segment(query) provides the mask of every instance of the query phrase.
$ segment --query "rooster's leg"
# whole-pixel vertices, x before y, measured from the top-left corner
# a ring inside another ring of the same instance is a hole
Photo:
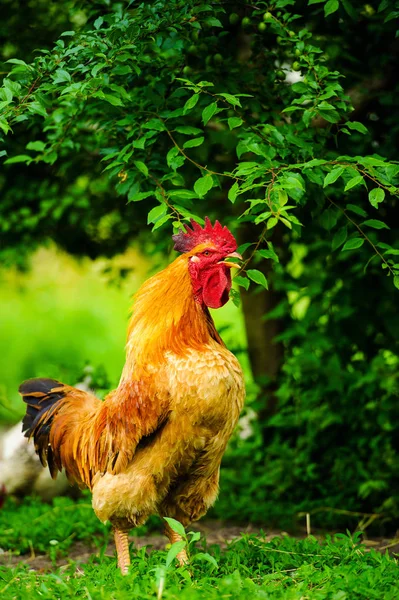
[[[172,530],[170,526],[166,523],[164,532],[169,539],[171,544],[183,540],[182,536]],[[181,567],[182,566],[186,566],[189,562],[188,556],[185,548],[179,552],[176,557]]]
[[[122,575],[127,575],[130,562],[130,558],[128,542],[128,532],[120,529],[114,528],[114,536],[117,554],[118,563],[118,567],[120,568]]]

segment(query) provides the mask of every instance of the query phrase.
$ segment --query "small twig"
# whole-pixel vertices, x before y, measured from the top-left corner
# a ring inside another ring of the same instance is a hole
[[[306,527],[307,535],[310,536],[311,534],[311,528],[310,513],[306,513]]]
[[[395,546],[399,544],[399,538],[397,538],[388,544],[384,546],[379,547],[379,550],[385,550]]]
[[[280,550],[282,549],[270,548],[262,547],[262,550],[265,551],[275,552],[282,553],[290,555],[309,556],[321,557],[325,556],[323,554],[309,553],[305,553],[290,551]],[[249,539],[249,544],[255,545],[253,541]],[[332,558],[340,559],[340,557],[338,556],[332,556]]]
[[[256,244],[254,249],[249,257],[241,266],[237,272],[236,275],[238,275],[243,272],[251,261],[254,256],[260,245],[263,241],[267,231],[267,227],[266,225],[263,229],[261,234]]]
[[[339,509],[332,507],[319,507],[309,511],[309,514],[312,515],[322,512],[329,512],[346,515],[353,516],[370,517],[374,516],[377,518],[385,516],[385,513],[365,513],[356,511],[352,511],[344,509]],[[300,512],[296,514],[298,517],[302,517],[306,515],[306,512]]]
[[[165,190],[159,181],[155,176],[150,173],[149,174],[149,175],[153,180],[160,191],[165,203],[171,211],[175,213],[176,217],[180,224],[180,222],[181,216],[177,209],[169,203],[169,202],[166,191]]]
[[[327,196],[326,196],[328,201],[340,211],[345,216],[348,221],[352,223],[364,238],[371,246],[376,254],[378,255],[381,260],[386,266],[389,271],[393,276],[395,273],[389,264],[382,255],[379,251],[375,245],[368,237],[361,228],[352,218],[348,216],[347,212]]]
[[[220,176],[233,178],[237,180],[241,178],[233,177],[231,174],[227,173],[222,173],[211,170],[201,165],[188,156],[185,152],[178,144],[175,140],[170,131],[166,128],[167,133],[174,145],[183,156],[198,168],[201,170],[203,170],[212,175],[218,175]]]
[[[267,230],[268,232],[267,225],[265,225],[259,238],[249,258],[245,261],[236,274],[237,276],[246,269],[249,263],[250,263],[259,247],[264,240]],[[271,173],[272,173],[271,181],[267,184],[268,191],[268,195],[267,202],[270,209],[273,215],[275,214],[271,208],[270,195],[276,175],[274,170],[272,169]]]

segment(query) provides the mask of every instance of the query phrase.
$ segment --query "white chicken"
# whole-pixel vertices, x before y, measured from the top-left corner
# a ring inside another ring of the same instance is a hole
[[[59,495],[65,494],[70,487],[64,473],[55,480],[51,479],[49,472],[43,468],[33,446],[23,435],[21,421],[10,428],[0,431],[0,489],[4,494],[22,496],[34,494],[47,501]]]
[[[11,495],[20,496],[35,495],[48,502],[55,497],[62,495],[70,495],[77,496],[79,493],[76,488],[71,487],[64,472],[60,474],[56,480],[52,479],[50,473],[43,468],[39,458],[36,454],[34,447],[22,433],[22,422],[18,422],[15,426],[0,428],[0,495]],[[84,391],[89,391],[92,380],[92,368],[88,365],[84,370],[85,375],[83,380],[75,386]]]

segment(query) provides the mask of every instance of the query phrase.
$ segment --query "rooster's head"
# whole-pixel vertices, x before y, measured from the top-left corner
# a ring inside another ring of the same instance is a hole
[[[206,216],[204,228],[191,219],[191,228],[185,224],[186,232],[181,232],[173,236],[175,250],[184,253],[188,260],[188,268],[193,286],[195,301],[210,308],[218,308],[224,305],[228,300],[231,287],[231,277],[230,268],[238,266],[233,262],[229,262],[228,258],[243,258],[236,252],[237,244],[235,238],[229,230],[217,221],[213,227]]]

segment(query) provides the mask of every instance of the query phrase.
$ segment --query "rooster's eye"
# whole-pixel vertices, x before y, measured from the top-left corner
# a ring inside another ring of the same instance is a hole
[[[203,254],[205,256],[209,256],[210,254],[210,252],[208,251],[204,251]]]

